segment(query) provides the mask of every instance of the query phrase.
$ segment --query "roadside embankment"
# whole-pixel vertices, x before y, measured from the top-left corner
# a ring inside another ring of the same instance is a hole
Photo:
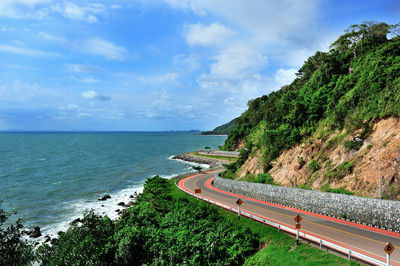
[[[226,179],[216,176],[214,180],[214,186],[217,188],[249,197],[312,212],[343,219],[349,220],[355,222],[398,232],[400,231],[400,202],[396,201],[381,200],[370,198],[346,195],[345,194],[329,193],[316,191],[254,183]]]
[[[194,163],[211,165],[210,166],[211,168],[218,167],[223,165],[223,161],[215,159],[198,156],[196,156],[188,154],[181,154],[179,155],[173,156],[172,159],[176,159]]]

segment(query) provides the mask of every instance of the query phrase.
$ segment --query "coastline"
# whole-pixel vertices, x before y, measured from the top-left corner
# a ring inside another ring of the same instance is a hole
[[[111,193],[99,194],[98,198],[87,199],[66,203],[73,207],[73,209],[78,210],[79,214],[74,214],[56,224],[46,225],[40,228],[41,232],[41,236],[36,238],[30,238],[27,234],[24,238],[36,244],[37,245],[46,242],[50,242],[52,239],[57,238],[60,232],[64,232],[73,224],[78,222],[83,216],[84,211],[92,209],[99,215],[106,215],[113,220],[117,220],[123,212],[123,211],[131,206],[135,200],[137,195],[143,192],[144,183],[142,183]],[[177,161],[194,166],[201,166],[205,169],[217,167],[223,164],[217,160],[205,158],[197,158],[197,157],[184,154],[170,156],[168,159]],[[167,176],[160,174],[161,177],[168,179],[178,179],[192,174],[196,174],[196,171],[186,171],[182,173],[170,175]],[[103,200],[100,199],[108,195],[111,197]],[[25,228],[25,230],[30,231],[30,228]]]
[[[220,160],[191,155],[187,153],[183,154],[182,154],[171,157],[171,159],[179,160],[191,163],[194,163],[202,165],[209,165],[210,168],[219,167],[223,166],[223,162]]]

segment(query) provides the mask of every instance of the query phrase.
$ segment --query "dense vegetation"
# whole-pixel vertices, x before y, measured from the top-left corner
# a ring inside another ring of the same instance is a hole
[[[238,119],[233,119],[233,120],[223,125],[217,127],[211,131],[205,131],[200,134],[204,135],[229,135],[236,127],[236,120]]]
[[[13,245],[6,241],[0,242],[0,265],[28,265],[34,260],[39,261],[44,265],[136,265],[149,264],[174,265],[178,264],[203,265],[263,265],[267,264],[276,265],[292,265],[296,264],[307,265],[359,265],[356,263],[336,256],[307,245],[296,246],[294,239],[276,229],[248,219],[237,220],[237,215],[200,201],[182,192],[175,186],[173,180],[162,179],[157,176],[148,180],[143,193],[133,207],[126,210],[119,220],[115,222],[106,217],[99,216],[92,211],[87,211],[79,223],[75,223],[65,232],[60,234],[58,239],[52,240],[52,246],[44,244],[40,246],[35,257],[32,246],[20,240],[21,234],[21,226],[16,230],[2,231],[1,240],[12,240]],[[0,217],[5,217],[4,212],[0,210]],[[260,242],[262,247],[260,251]]]
[[[181,264],[198,265],[208,265],[212,264],[225,265],[235,265],[242,264],[247,257],[258,251],[259,243],[257,236],[250,231],[220,216],[215,208],[203,202],[180,199],[175,199],[170,195],[173,187],[170,181],[157,176],[147,180],[144,191],[133,206],[125,211],[115,223],[107,217],[102,217],[90,212],[86,213],[82,222],[72,226],[50,245],[44,245],[39,248],[39,257],[44,265],[117,265],[166,264],[175,265]]]
[[[34,258],[33,250],[33,246],[29,243],[21,239],[23,234],[22,225],[19,219],[16,223],[7,223],[8,218],[13,213],[9,213],[0,208],[0,261],[0,265],[25,265],[30,263]],[[1,208],[1,200],[0,202],[0,206]]]
[[[241,153],[241,159],[229,167],[230,173],[235,173],[253,151],[258,150],[262,152],[262,161],[265,172],[271,168],[271,162],[284,150],[306,139],[313,134],[318,134],[323,139],[336,130],[346,129],[350,133],[357,131],[360,138],[366,138],[371,131],[371,126],[375,119],[387,116],[399,117],[400,111],[400,24],[390,25],[384,23],[366,22],[359,25],[353,25],[332,44],[329,52],[318,52],[307,60],[297,73],[297,77],[291,84],[271,93],[248,102],[248,108],[236,121],[237,126],[230,134],[223,147],[227,150],[233,150],[240,139],[244,140],[245,148]],[[360,143],[348,142],[346,148],[359,148]],[[316,171],[318,164],[309,165],[311,171]]]

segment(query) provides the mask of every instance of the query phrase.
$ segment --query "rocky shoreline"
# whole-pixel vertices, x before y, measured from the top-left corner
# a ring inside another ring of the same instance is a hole
[[[176,159],[194,163],[202,164],[206,164],[210,166],[211,168],[223,166],[224,162],[220,160],[215,159],[196,156],[185,153],[186,154],[182,154],[178,155],[172,157],[172,159]]]
[[[219,167],[223,165],[223,161],[215,159],[202,157],[198,156],[194,156],[189,154],[181,154],[172,157],[171,159],[175,159],[193,163],[203,164],[207,164],[212,168]],[[118,216],[122,215],[123,211],[133,205],[139,193],[135,193],[129,196],[129,202],[126,203],[122,201],[118,203],[116,207],[115,212],[117,212]],[[43,236],[40,227],[37,226],[30,229],[24,231],[25,235],[30,238],[37,239]],[[50,234],[46,234],[43,240],[35,242],[35,246],[39,245],[41,241],[42,242],[49,243],[58,236],[51,238]],[[174,177],[171,179],[178,179],[185,176],[198,173],[199,172],[191,172],[189,173],[185,173]],[[109,194],[107,194],[97,199],[99,201],[105,201],[112,198]],[[81,218],[77,218],[68,224],[73,225],[77,224],[81,222]],[[62,232],[59,230],[58,235]],[[101,207],[105,207],[102,204]]]

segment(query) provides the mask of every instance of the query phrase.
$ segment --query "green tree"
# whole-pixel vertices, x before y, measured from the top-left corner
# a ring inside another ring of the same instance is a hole
[[[66,232],[61,234],[58,238],[53,240],[51,244],[52,245],[44,244],[38,248],[38,258],[43,265],[110,265],[113,263],[115,254],[115,245],[113,245],[114,223],[107,216],[105,217],[95,214],[93,210],[85,212],[84,216],[80,223],[77,223],[71,226]]]
[[[19,219],[15,223],[11,223],[5,224],[8,219],[12,213],[7,212],[0,208],[0,261],[0,265],[29,265],[34,261],[33,245],[21,239],[23,235],[23,227]],[[2,202],[0,200],[0,207]]]

